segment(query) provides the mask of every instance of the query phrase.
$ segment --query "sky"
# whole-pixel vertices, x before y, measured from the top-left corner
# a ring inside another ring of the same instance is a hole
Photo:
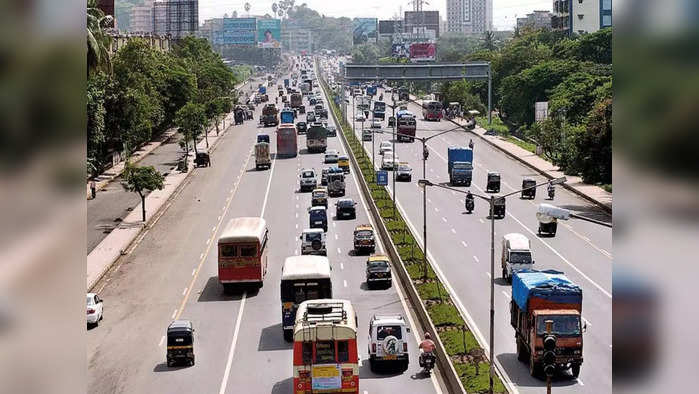
[[[346,16],[351,18],[358,17],[375,17],[381,19],[388,19],[398,14],[401,6],[403,11],[412,10],[412,4],[407,0],[354,0],[350,1],[328,0],[296,0],[297,6],[305,2],[308,7],[326,15],[335,17]],[[493,0],[493,22],[495,30],[513,30],[516,23],[516,17],[522,17],[534,10],[546,10],[551,11],[553,0]],[[199,15],[200,23],[209,18],[221,17],[226,13],[230,14],[237,9],[239,17],[245,14],[244,8],[245,0],[199,0]],[[272,0],[248,0],[252,7],[249,13],[259,15],[271,12]],[[423,6],[423,10],[440,10],[440,17],[446,20],[446,0],[428,0],[428,4]]]

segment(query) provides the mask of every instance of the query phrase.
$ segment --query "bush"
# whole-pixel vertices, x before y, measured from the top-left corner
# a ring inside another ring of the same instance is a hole
[[[474,349],[478,349],[480,347],[472,332],[466,328],[465,332],[461,329],[466,326],[462,326],[462,328],[440,332],[440,338],[445,347],[446,350],[449,355],[466,354]]]
[[[445,326],[452,325],[461,326],[465,324],[456,307],[447,303],[436,303],[427,307],[428,312],[435,326]]]
[[[436,281],[437,282],[429,282],[421,284],[416,285],[419,294],[421,299],[426,300],[442,300],[448,298],[448,294],[440,282]]]

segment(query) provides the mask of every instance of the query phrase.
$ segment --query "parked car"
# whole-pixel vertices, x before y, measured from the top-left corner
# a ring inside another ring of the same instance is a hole
[[[323,230],[319,228],[315,228],[311,229],[304,229],[300,236],[301,242],[301,255],[313,254],[317,254],[325,256],[327,255],[326,242],[326,236]]]
[[[337,201],[335,205],[336,207],[336,219],[338,220],[346,218],[351,219],[356,219],[356,203],[350,198],[342,198]]]
[[[382,285],[386,287],[390,287],[392,278],[391,273],[390,259],[385,255],[371,255],[366,262],[366,282],[369,289],[377,285]]]
[[[93,293],[87,293],[87,324],[97,326],[103,318],[103,301],[97,294]]]
[[[302,169],[302,170],[299,176],[300,180],[300,191],[312,190],[317,187],[317,180],[316,173],[314,169]]]
[[[394,366],[398,366],[399,370],[404,371],[408,369],[409,363],[409,357],[408,346],[410,329],[407,326],[404,318],[400,315],[374,315],[371,319],[369,325],[368,352],[369,356],[370,370],[375,371],[379,367]]]

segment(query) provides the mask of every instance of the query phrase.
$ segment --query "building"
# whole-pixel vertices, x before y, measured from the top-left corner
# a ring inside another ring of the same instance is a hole
[[[447,0],[447,31],[451,32],[467,34],[480,35],[487,31],[493,31],[493,0]]]
[[[223,22],[224,18],[213,18],[205,20],[203,24],[199,28],[197,34],[198,37],[207,39],[210,43],[214,44],[215,37],[221,32],[223,31]]]
[[[528,28],[536,30],[545,29],[551,29],[552,23],[552,18],[553,14],[548,11],[536,11],[536,10],[522,18],[517,18],[517,28],[520,29],[524,28]]]
[[[568,32],[569,34],[576,33],[578,34],[591,33],[604,28],[612,26],[612,0],[553,0],[553,7],[552,28],[555,30]]]
[[[171,46],[170,37],[165,35],[159,35],[148,33],[140,33],[136,34],[132,33],[120,33],[116,32],[109,34],[112,40],[109,50],[111,55],[115,55],[118,50],[126,45],[130,41],[137,39],[145,40],[151,47],[166,52],[170,51]]]
[[[379,20],[378,25],[378,31],[379,39],[393,39],[395,34],[399,34],[403,32],[403,20]]]
[[[156,0],[153,4],[153,33],[162,35],[169,34],[174,39],[180,39],[188,35],[196,34],[198,27],[198,0]]]
[[[281,32],[281,37],[282,47],[291,51],[298,52],[305,51],[310,54],[313,50],[313,36],[310,30],[303,28],[292,28],[283,29]]]
[[[133,32],[153,32],[153,6],[154,0],[145,0],[143,6],[135,6],[130,9],[130,26],[129,30]]]
[[[439,34],[440,24],[439,11],[405,11],[404,15],[403,32],[408,33],[419,33],[430,30],[435,32],[435,37],[438,38]]]

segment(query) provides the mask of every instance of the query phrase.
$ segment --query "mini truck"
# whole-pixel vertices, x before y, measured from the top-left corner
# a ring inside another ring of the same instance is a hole
[[[325,152],[327,148],[327,129],[320,123],[313,123],[308,129],[306,133],[306,140],[307,148],[308,152],[312,153],[319,152]]]
[[[462,184],[467,186],[471,185],[473,169],[473,150],[466,147],[448,147],[448,168],[450,183],[452,185],[458,185]]]
[[[518,233],[510,233],[503,236],[502,243],[501,263],[502,273],[502,277],[511,283],[513,272],[524,269],[531,269],[534,262],[532,255],[530,244],[530,240],[522,234]]]
[[[380,101],[376,101],[375,103],[374,101],[373,112],[373,117],[374,119],[378,119],[385,120],[385,116],[386,106],[385,102]]]
[[[258,170],[262,168],[271,168],[271,160],[269,147],[269,143],[265,142],[258,142],[255,146],[255,161],[256,169]]]
[[[515,329],[515,333],[518,359],[529,363],[530,375],[537,377],[546,367],[562,370],[570,368],[573,376],[578,378],[583,360],[583,341],[582,334],[587,326],[582,324],[582,289],[570,281],[562,272],[551,270],[545,271],[523,270],[514,273],[512,277],[512,298],[510,304],[511,325]],[[549,337],[553,337],[555,343],[548,349],[544,349],[544,342],[552,343]],[[552,323],[551,333],[547,332],[547,321]]]

